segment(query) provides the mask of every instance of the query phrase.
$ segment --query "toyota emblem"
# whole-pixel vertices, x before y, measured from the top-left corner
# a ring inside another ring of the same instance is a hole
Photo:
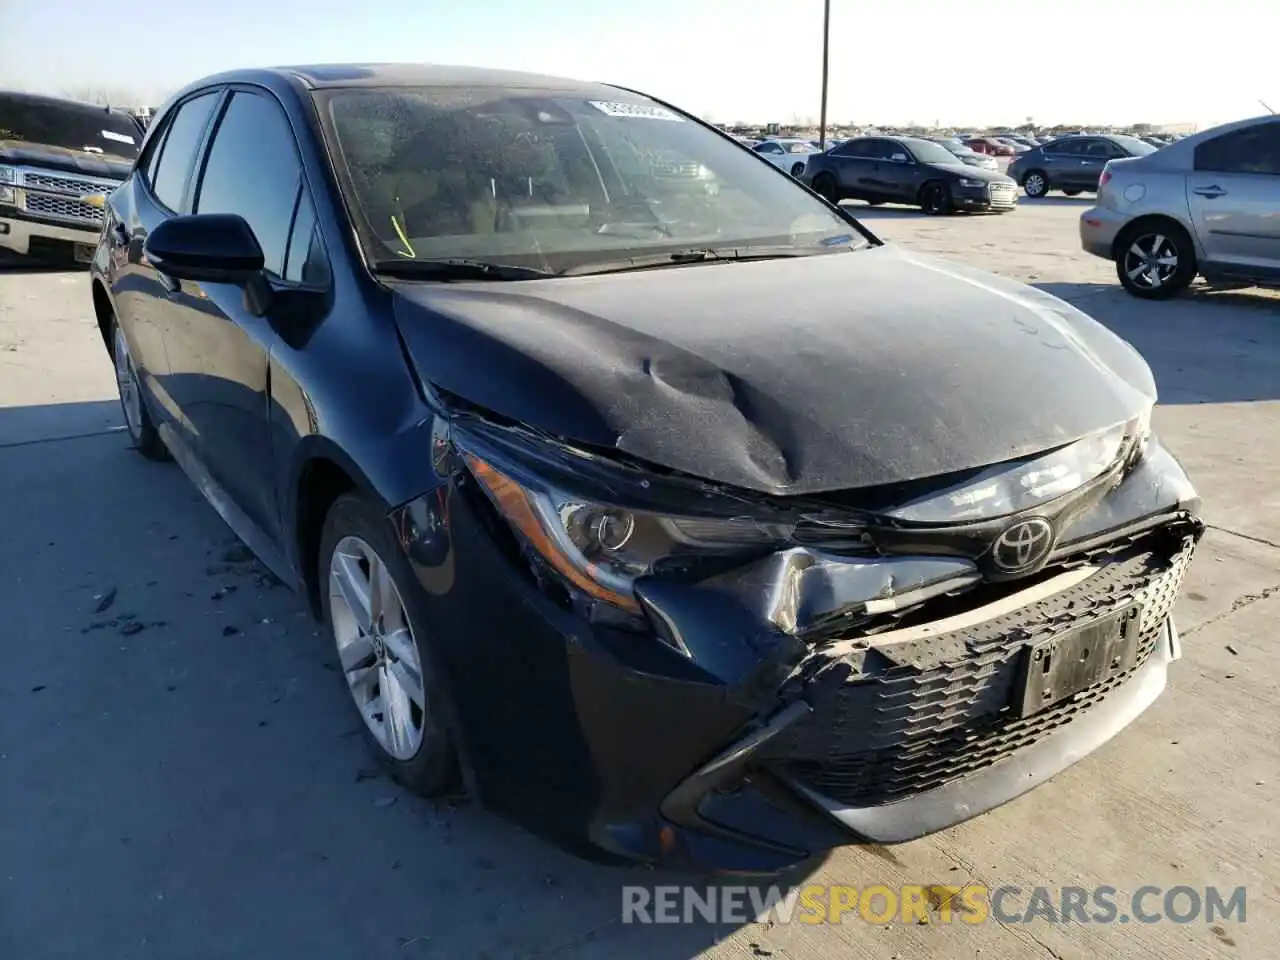
[[[1054,546],[1055,534],[1052,525],[1042,517],[1033,517],[1015,523],[1003,531],[993,544],[991,555],[992,565],[1002,574],[1012,574],[1029,572],[1039,567],[1048,557]]]

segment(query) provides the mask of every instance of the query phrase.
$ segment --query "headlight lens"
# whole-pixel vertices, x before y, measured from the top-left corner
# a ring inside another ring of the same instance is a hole
[[[15,205],[17,201],[16,192],[16,187],[0,185],[0,204]]]
[[[957,181],[959,185],[966,188],[980,188],[984,186],[984,181],[966,178],[961,178]]]
[[[632,590],[635,580],[668,559],[713,553],[732,553],[786,542],[795,529],[787,523],[770,524],[749,518],[698,518],[661,515],[593,502],[533,481],[518,481],[473,453],[466,453],[466,463],[499,511],[546,563],[585,594],[633,613],[641,612]]]
[[[14,184],[17,182],[16,173],[16,169],[10,166],[0,165],[0,183],[5,183]]]
[[[919,498],[885,512],[887,516],[908,522],[946,524],[998,517],[1026,510],[1070,492],[1098,477],[1115,464],[1128,448],[1138,442],[1143,430],[1150,434],[1149,412],[1142,418],[1090,436],[1040,457],[990,468],[951,489]]]

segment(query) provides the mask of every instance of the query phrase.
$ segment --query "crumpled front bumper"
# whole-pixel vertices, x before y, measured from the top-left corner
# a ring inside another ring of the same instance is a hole
[[[939,623],[815,643],[799,638],[799,618],[822,616],[840,599],[832,591],[865,589],[865,583],[842,583],[839,569],[814,569],[815,590],[766,590],[746,577],[736,592],[697,582],[638,589],[653,627],[647,634],[610,622],[589,622],[522,562],[518,542],[474,485],[457,478],[394,512],[392,519],[425,593],[434,631],[431,638],[468,787],[487,806],[575,853],[598,860],[660,863],[694,869],[773,874],[842,843],[907,840],[964,820],[1016,797],[1087,754],[1124,727],[1158,696],[1178,646],[1169,613],[1200,531],[1193,491],[1176,462],[1155,446],[1144,466],[1076,525],[1051,577],[976,610],[971,602],[950,629]],[[1025,644],[1139,601],[1144,607],[1139,649],[1131,667],[1092,688],[1022,719],[1006,710]],[[920,569],[920,589],[948,583],[944,569]]]

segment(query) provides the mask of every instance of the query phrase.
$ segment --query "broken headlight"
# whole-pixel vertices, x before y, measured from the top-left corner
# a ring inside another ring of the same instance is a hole
[[[988,468],[951,488],[914,499],[884,512],[887,517],[914,523],[943,524],[960,523],[1009,515],[1033,508],[1079,488],[1102,475],[1124,458],[1135,464],[1140,459],[1150,435],[1150,411],[1128,423],[1089,436],[1043,455]]]
[[[471,452],[464,456],[469,468],[500,513],[536,554],[568,583],[590,597],[634,613],[641,612],[632,590],[635,579],[652,572],[663,563],[685,557],[738,553],[785,543],[795,530],[791,525],[738,517],[684,517],[630,509],[586,499],[531,479],[516,479]]]

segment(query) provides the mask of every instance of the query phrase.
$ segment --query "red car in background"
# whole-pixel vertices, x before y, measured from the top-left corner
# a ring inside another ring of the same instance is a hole
[[[1009,145],[991,137],[978,137],[965,141],[965,145],[976,152],[987,155],[1003,157],[1011,157],[1017,152]]]

